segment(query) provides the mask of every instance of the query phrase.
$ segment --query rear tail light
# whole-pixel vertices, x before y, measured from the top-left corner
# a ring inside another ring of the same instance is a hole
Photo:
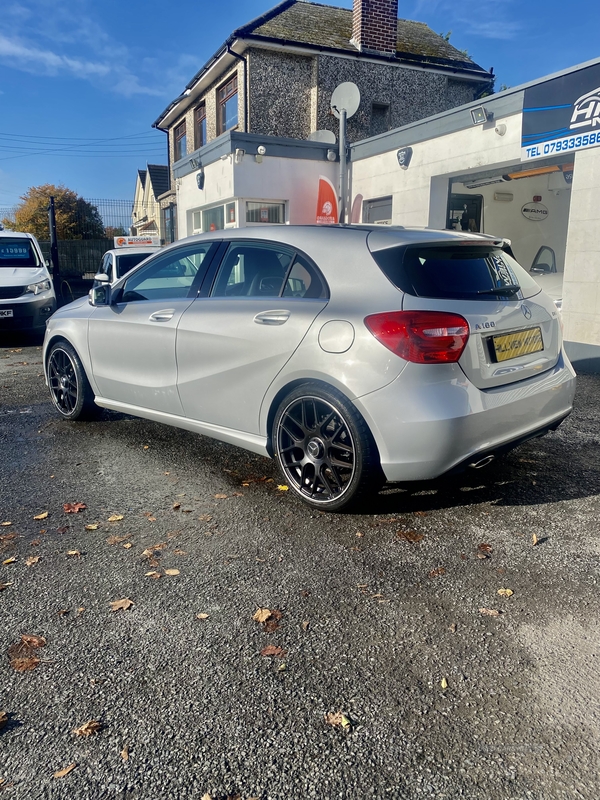
[[[365,324],[378,341],[401,358],[414,363],[453,363],[460,359],[469,337],[469,325],[463,317],[452,313],[428,311],[396,311],[371,315],[365,318]]]

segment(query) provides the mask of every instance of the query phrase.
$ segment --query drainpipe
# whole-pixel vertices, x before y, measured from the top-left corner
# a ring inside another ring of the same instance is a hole
[[[249,125],[248,114],[248,109],[249,105],[248,100],[248,76],[247,59],[233,51],[229,43],[227,43],[227,53],[233,56],[243,63],[244,101],[244,132],[248,132]]]

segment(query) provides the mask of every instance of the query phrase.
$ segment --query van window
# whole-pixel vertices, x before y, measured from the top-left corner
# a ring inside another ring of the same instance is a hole
[[[38,267],[40,262],[30,239],[14,237],[5,237],[3,235],[0,239],[0,268],[7,267]]]

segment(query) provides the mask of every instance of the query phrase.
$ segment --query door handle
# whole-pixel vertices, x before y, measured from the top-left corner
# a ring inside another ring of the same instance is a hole
[[[271,325],[283,325],[289,318],[291,313],[287,310],[273,310],[259,313],[254,318],[254,322],[258,324]]]
[[[174,309],[166,309],[155,312],[149,316],[149,320],[158,322],[171,320],[174,315],[175,311]]]

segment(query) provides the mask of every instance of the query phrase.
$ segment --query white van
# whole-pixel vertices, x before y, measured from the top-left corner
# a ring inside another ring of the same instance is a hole
[[[38,242],[32,234],[0,229],[0,331],[20,331],[43,332],[48,318],[53,314],[57,306],[52,280]]]

